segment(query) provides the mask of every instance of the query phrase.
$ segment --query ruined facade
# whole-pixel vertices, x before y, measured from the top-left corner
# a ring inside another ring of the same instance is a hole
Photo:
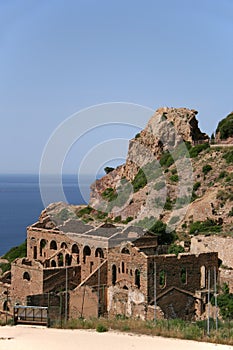
[[[164,318],[180,318],[191,320],[201,317],[205,309],[207,290],[207,276],[210,272],[210,286],[213,290],[214,280],[214,273],[218,274],[218,254],[213,252],[195,254],[185,253],[177,255],[167,254],[167,247],[159,245],[156,236],[139,227],[130,226],[126,227],[103,224],[98,227],[85,224],[80,220],[71,218],[61,224],[50,224],[47,218],[39,221],[27,229],[27,257],[15,260],[12,264],[11,271],[11,284],[9,288],[8,304],[3,307],[10,309],[16,304],[23,305],[37,303],[45,305],[45,301],[61,294],[64,300],[64,292],[67,297],[66,302],[67,316],[71,318],[106,315],[110,316],[123,315],[130,317],[139,317],[143,319]]]

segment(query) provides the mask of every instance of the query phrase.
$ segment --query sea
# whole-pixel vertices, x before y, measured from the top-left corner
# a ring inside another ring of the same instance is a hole
[[[26,238],[26,232],[27,226],[32,224],[37,221],[39,216],[44,207],[41,197],[39,183],[39,176],[35,174],[12,174],[6,175],[0,174],[0,257],[4,255],[9,249],[18,245],[24,242]],[[90,183],[90,177],[87,176],[82,178],[82,184],[78,183],[77,175],[63,175],[62,180],[63,188],[66,198],[67,203],[72,204],[85,204],[88,198]],[[80,191],[81,185],[82,187],[82,191]]]

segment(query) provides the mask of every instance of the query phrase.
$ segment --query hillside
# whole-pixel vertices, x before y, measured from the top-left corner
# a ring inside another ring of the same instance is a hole
[[[86,222],[98,218],[104,221],[109,221],[126,224],[131,221],[131,223],[149,228],[153,225],[156,220],[161,220],[169,226],[171,230],[175,229],[185,237],[190,233],[195,234],[199,232],[219,232],[228,233],[232,230],[233,207],[233,197],[231,193],[233,182],[233,144],[226,147],[218,147],[209,144],[209,137],[199,129],[196,117],[197,112],[186,108],[159,108],[149,121],[146,127],[129,142],[129,148],[126,163],[109,172],[101,179],[92,184],[90,202],[88,207],[83,209],[79,214]]]

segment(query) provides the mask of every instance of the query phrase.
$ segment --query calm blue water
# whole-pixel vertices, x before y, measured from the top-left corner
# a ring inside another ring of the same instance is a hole
[[[0,175],[0,257],[12,247],[22,243],[26,237],[26,227],[32,223],[36,222],[41,212],[44,208],[40,195],[39,184],[39,179],[37,175]],[[80,193],[77,180],[77,176],[73,175],[65,175],[63,178],[63,189],[67,199],[68,203],[77,204],[81,204],[85,203]],[[88,178],[82,188],[86,188],[87,193],[89,190]]]

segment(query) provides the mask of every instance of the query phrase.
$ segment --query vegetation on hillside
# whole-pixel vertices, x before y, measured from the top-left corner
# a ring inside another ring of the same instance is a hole
[[[217,134],[219,131],[220,135],[221,140],[222,139],[226,139],[233,136],[233,112],[232,112],[225,118],[220,121],[217,127],[216,132]]]
[[[11,248],[7,253],[2,256],[2,259],[4,259],[8,260],[8,263],[1,263],[0,265],[0,269],[1,269],[3,273],[10,270],[11,266],[11,263],[17,258],[21,258],[26,257],[26,240],[25,242],[18,246]]]

